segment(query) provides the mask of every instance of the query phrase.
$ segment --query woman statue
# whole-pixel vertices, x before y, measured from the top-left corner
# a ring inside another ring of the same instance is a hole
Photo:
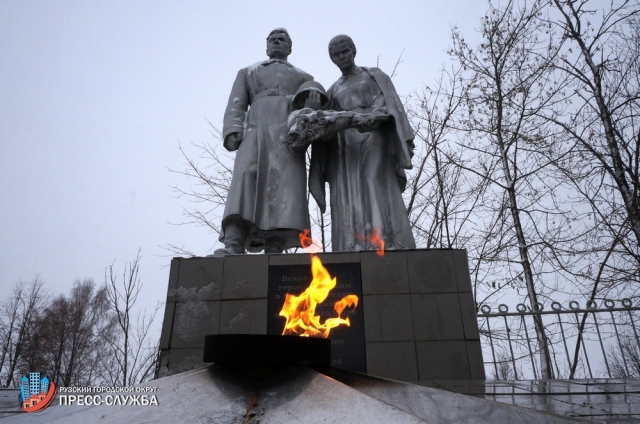
[[[327,110],[346,111],[367,116],[381,116],[385,119],[362,119],[352,128],[341,130],[332,139],[313,142],[309,182],[309,188],[321,210],[325,210],[325,182],[329,182],[332,225],[332,251],[353,251],[378,249],[377,235],[383,240],[385,249],[406,249],[415,248],[415,243],[401,193],[406,185],[406,175],[404,169],[410,169],[414,135],[401,102],[389,77],[377,68],[359,67],[355,65],[356,48],[351,38],[345,35],[338,35],[329,42],[329,52],[331,59],[342,72],[342,77],[328,89],[329,103]]]

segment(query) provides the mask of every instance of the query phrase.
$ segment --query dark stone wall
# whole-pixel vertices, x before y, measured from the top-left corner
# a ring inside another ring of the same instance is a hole
[[[382,258],[374,252],[349,252],[318,254],[323,263],[359,263],[361,268],[367,374],[415,383],[430,380],[468,380],[485,378],[482,356],[465,250],[409,250],[405,251],[387,251]],[[160,377],[206,365],[202,362],[204,336],[208,334],[267,334],[267,301],[269,265],[310,265],[309,254],[284,254],[280,255],[240,255],[172,260],[167,300],[160,344],[161,352]]]

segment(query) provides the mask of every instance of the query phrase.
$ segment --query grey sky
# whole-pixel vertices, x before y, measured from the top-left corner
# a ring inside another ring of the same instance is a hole
[[[4,1],[0,2],[0,251],[0,299],[17,280],[40,275],[52,290],[66,293],[75,279],[91,278],[102,283],[105,267],[115,261],[118,270],[142,248],[141,277],[148,306],[165,299],[170,258],[160,246],[167,244],[184,245],[205,256],[218,240],[203,228],[170,225],[181,220],[181,208],[188,205],[174,198],[169,186],[190,183],[166,169],[184,169],[178,141],[188,150],[189,142],[212,141],[206,118],[219,128],[231,85],[239,68],[265,59],[265,38],[271,29],[286,26],[293,40],[293,53],[288,59],[327,87],[340,76],[327,54],[327,43],[332,36],[345,32],[353,38],[358,49],[356,64],[380,67],[389,74],[405,48],[394,84],[402,96],[433,82],[446,59],[451,25],[455,23],[471,38],[488,4],[480,0],[397,1],[251,2],[180,1]]]

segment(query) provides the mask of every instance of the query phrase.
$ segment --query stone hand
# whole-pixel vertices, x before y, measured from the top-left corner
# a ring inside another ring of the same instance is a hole
[[[308,98],[306,99],[304,107],[306,108],[310,108],[314,110],[318,110],[322,108],[320,93],[314,90],[310,90],[309,93]]]
[[[369,117],[363,117],[358,122],[354,122],[356,129],[361,133],[365,132],[369,132],[377,129],[381,122],[388,120],[388,115],[384,114],[376,114]]]
[[[234,151],[238,150],[243,138],[241,134],[239,133],[230,133],[224,140],[223,146],[229,151]]]

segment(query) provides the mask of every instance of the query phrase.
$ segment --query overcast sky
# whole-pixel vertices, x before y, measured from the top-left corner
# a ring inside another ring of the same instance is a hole
[[[389,74],[404,48],[403,59],[393,80],[401,96],[434,82],[447,58],[451,26],[457,24],[468,39],[472,39],[487,6],[483,0],[349,1],[246,1],[230,2],[202,1],[52,1],[0,0],[0,9],[0,300],[18,279],[29,280],[38,274],[55,293],[67,293],[75,280],[89,278],[103,283],[105,268],[115,260],[118,271],[142,249],[141,273],[146,305],[165,300],[170,259],[162,248],[165,244],[183,245],[203,256],[220,246],[215,235],[203,228],[171,225],[181,221],[182,208],[190,206],[172,194],[171,185],[189,186],[190,182],[166,169],[185,169],[177,144],[194,154],[188,143],[211,141],[207,119],[220,129],[232,81],[240,68],[265,59],[265,38],[276,27],[286,27],[294,41],[290,62],[313,75],[326,88],[341,75],[328,57],[327,44],[331,37],[341,33],[350,34],[357,46],[356,64],[380,67]]]

